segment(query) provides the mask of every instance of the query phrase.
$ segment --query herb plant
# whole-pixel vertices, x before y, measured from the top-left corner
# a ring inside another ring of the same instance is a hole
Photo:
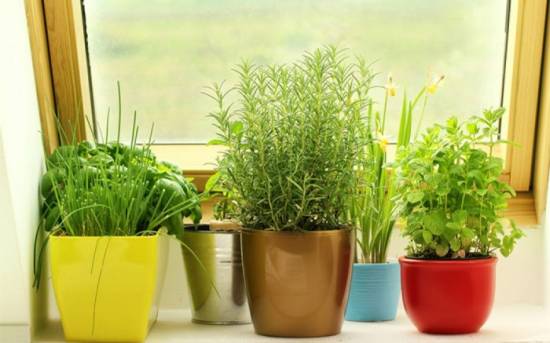
[[[496,145],[506,143],[498,138],[498,124],[505,110],[500,108],[495,110],[485,110],[482,116],[475,116],[461,123],[454,117],[448,120],[446,125],[437,125],[429,129],[421,139],[400,152],[398,174],[398,198],[402,206],[403,216],[406,220],[404,235],[409,238],[408,255],[412,257],[431,258],[457,258],[486,257],[498,250],[506,257],[511,253],[516,242],[523,234],[511,220],[511,228],[507,230],[500,213],[507,205],[507,200],[515,194],[514,190],[499,178],[503,169],[503,160],[493,154]]]
[[[183,217],[189,217],[197,224],[201,218],[200,201],[198,193],[194,185],[183,177],[180,169],[170,163],[157,161],[148,144],[137,145],[138,130],[135,114],[131,142],[127,145],[120,142],[120,111],[116,141],[109,142],[108,124],[105,142],[76,142],[73,137],[70,143],[58,147],[46,161],[47,172],[42,176],[40,190],[42,200],[41,215],[41,222],[35,238],[35,287],[39,285],[43,254],[50,235],[85,236],[126,236],[152,234],[162,227],[166,228],[169,234],[181,235],[183,231]],[[65,141],[69,141],[63,131],[60,137]],[[41,238],[45,232],[45,238],[40,244]]]
[[[210,199],[217,199],[216,203],[214,204],[213,213],[214,219],[222,221],[225,220],[231,220],[237,216],[238,207],[234,197],[235,190],[231,187],[228,176],[223,174],[219,171],[210,176],[205,186],[203,194],[203,198]]]
[[[349,197],[355,188],[357,175],[354,170],[363,148],[362,128],[364,124],[364,114],[369,101],[368,93],[373,75],[367,65],[361,61],[351,63],[345,54],[333,47],[326,47],[304,55],[301,61],[287,65],[256,66],[245,61],[236,69],[241,81],[230,91],[237,91],[238,99],[234,104],[227,104],[227,94],[220,85],[215,85],[209,95],[217,102],[217,110],[212,113],[218,132],[218,138],[210,143],[228,146],[218,166],[223,175],[227,175],[238,210],[236,215],[245,227],[254,229],[285,230],[325,230],[342,228],[348,211]]]
[[[139,147],[117,143],[101,143],[92,145],[88,141],[73,145],[65,145],[57,148],[47,161],[48,171],[42,176],[41,193],[44,199],[43,206],[44,229],[72,236],[127,236],[155,230],[162,224],[174,234],[179,228],[183,217],[192,217],[197,223],[201,218],[197,191],[189,181],[185,180],[177,167],[165,162],[158,162],[147,146]]]
[[[361,253],[358,257],[359,261],[365,263],[385,263],[387,259],[387,251],[395,222],[398,216],[398,207],[394,200],[397,190],[393,163],[387,160],[386,148],[388,141],[385,135],[385,128],[389,98],[396,95],[396,90],[391,75],[385,88],[384,103],[382,113],[373,110],[373,103],[369,104],[367,114],[367,125],[364,132],[365,144],[364,151],[357,166],[358,178],[354,193],[351,197],[350,217],[352,222],[358,231],[358,238],[357,242]],[[397,146],[398,150],[408,145],[411,138],[413,113],[419,101],[423,99],[422,117],[425,109],[429,94],[434,92],[442,77],[433,84],[429,84],[420,91],[414,98],[409,100],[405,93],[403,97]],[[416,125],[421,126],[421,120]]]

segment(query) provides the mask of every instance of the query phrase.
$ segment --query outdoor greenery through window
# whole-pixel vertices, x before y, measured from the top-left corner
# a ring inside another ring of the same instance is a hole
[[[207,118],[212,103],[202,92],[215,81],[224,80],[234,84],[236,74],[231,71],[244,57],[257,64],[263,64],[295,61],[307,50],[330,44],[349,49],[351,55],[359,55],[376,64],[376,70],[384,72],[375,81],[381,86],[386,84],[387,73],[391,72],[399,95],[406,90],[412,93],[434,77],[444,73],[445,81],[427,107],[423,125],[427,127],[452,115],[463,118],[489,107],[498,107],[501,102],[506,43],[507,0],[446,0],[442,1],[422,0],[307,0],[303,1],[275,0],[242,1],[184,0],[84,0],[87,41],[97,123],[105,123],[108,108],[114,109],[116,102],[116,80],[122,82],[123,104],[131,104],[138,112],[139,126],[148,127],[155,122],[155,143],[205,143],[215,136],[211,118]],[[391,99],[387,133],[394,139],[397,135],[401,95]],[[379,101],[383,101],[384,90],[376,89],[371,93]],[[130,126],[132,115],[128,115],[123,125]]]

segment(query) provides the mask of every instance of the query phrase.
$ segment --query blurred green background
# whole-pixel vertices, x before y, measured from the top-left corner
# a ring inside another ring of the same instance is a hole
[[[376,83],[384,86],[388,72],[392,73],[399,88],[390,108],[389,133],[395,136],[401,95],[405,89],[410,94],[416,93],[428,80],[430,74],[445,74],[446,80],[428,105],[424,126],[451,115],[466,116],[480,112],[482,108],[500,106],[505,44],[506,0],[341,0],[337,1],[321,0],[290,1],[286,0],[224,1],[204,0],[86,0],[84,4],[96,117],[100,125],[104,127],[108,108],[116,109],[116,81],[120,80],[123,92],[124,124],[130,126],[132,110],[137,110],[140,125],[144,131],[154,122],[156,143],[205,143],[215,134],[210,121],[206,116],[215,106],[202,92],[206,86],[225,80],[229,83],[237,79],[231,69],[243,59],[249,59],[258,64],[292,62],[304,52],[328,44],[334,44],[375,63],[373,68],[380,73]],[[373,92],[376,99],[382,100],[383,90]]]

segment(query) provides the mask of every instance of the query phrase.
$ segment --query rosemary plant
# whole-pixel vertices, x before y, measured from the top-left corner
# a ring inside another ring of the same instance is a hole
[[[318,230],[341,229],[346,223],[350,196],[356,184],[357,174],[355,170],[364,145],[363,129],[365,112],[370,99],[368,95],[373,75],[369,67],[362,61],[350,62],[345,54],[332,46],[305,53],[302,60],[290,65],[257,66],[245,61],[236,69],[241,81],[233,88],[226,92],[221,85],[214,85],[208,95],[217,102],[217,110],[212,113],[218,133],[218,138],[210,143],[228,146],[218,166],[223,175],[228,175],[227,185],[232,191],[238,210],[236,216],[246,228],[274,230]],[[232,104],[227,104],[227,94],[233,91],[238,92],[238,100]]]

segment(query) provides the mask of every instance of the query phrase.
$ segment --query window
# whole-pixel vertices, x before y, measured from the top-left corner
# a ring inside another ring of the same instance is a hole
[[[535,223],[534,200],[540,205],[545,197],[547,161],[539,145],[534,158],[536,134],[540,145],[548,134],[543,100],[539,105],[539,94],[548,95],[548,87],[540,89],[548,1],[493,0],[479,1],[379,0],[305,1],[275,0],[242,1],[140,0],[26,0],[34,67],[46,150],[51,151],[58,143],[54,126],[58,120],[64,126],[78,123],[78,138],[86,138],[83,115],[93,113],[92,99],[95,99],[95,118],[102,125],[108,107],[116,107],[116,80],[122,81],[125,113],[138,110],[141,125],[145,127],[156,120],[156,152],[160,158],[176,162],[201,186],[211,173],[217,150],[204,144],[214,133],[205,115],[214,107],[200,92],[212,82],[235,79],[230,69],[243,57],[262,63],[292,61],[303,52],[324,44],[337,44],[376,63],[375,69],[383,73],[392,72],[401,94],[406,87],[410,95],[424,85],[430,72],[446,74],[446,83],[430,101],[423,124],[428,125],[451,114],[466,116],[480,111],[482,107],[502,105],[508,109],[508,117],[501,122],[501,135],[521,146],[501,152],[506,159],[503,178],[522,194],[511,202],[511,216],[529,224]],[[381,75],[378,84],[384,84],[386,75]]]
[[[214,82],[235,81],[235,75],[231,70],[243,57],[262,64],[288,62],[300,57],[303,52],[327,44],[336,44],[375,63],[374,69],[382,73],[376,83],[384,85],[387,72],[392,72],[400,94],[406,89],[411,95],[438,73],[446,74],[445,86],[431,99],[423,122],[426,126],[451,115],[467,116],[501,104],[506,44],[507,1],[499,0],[476,1],[386,0],[361,1],[355,0],[318,0],[296,1],[287,0],[227,1],[166,0],[162,1],[139,0],[129,1],[84,0],[85,24],[96,121],[104,127],[108,108],[116,107],[116,81],[120,80],[123,91],[123,105],[128,112],[137,110],[141,126],[149,127],[154,121],[156,142],[173,144],[204,143],[213,137],[214,130],[206,114],[215,106],[201,91]],[[396,136],[400,101],[400,95],[389,104],[396,116],[390,121],[389,134]],[[374,90],[375,99],[384,92]],[[127,115],[126,125],[130,125],[131,116]]]

